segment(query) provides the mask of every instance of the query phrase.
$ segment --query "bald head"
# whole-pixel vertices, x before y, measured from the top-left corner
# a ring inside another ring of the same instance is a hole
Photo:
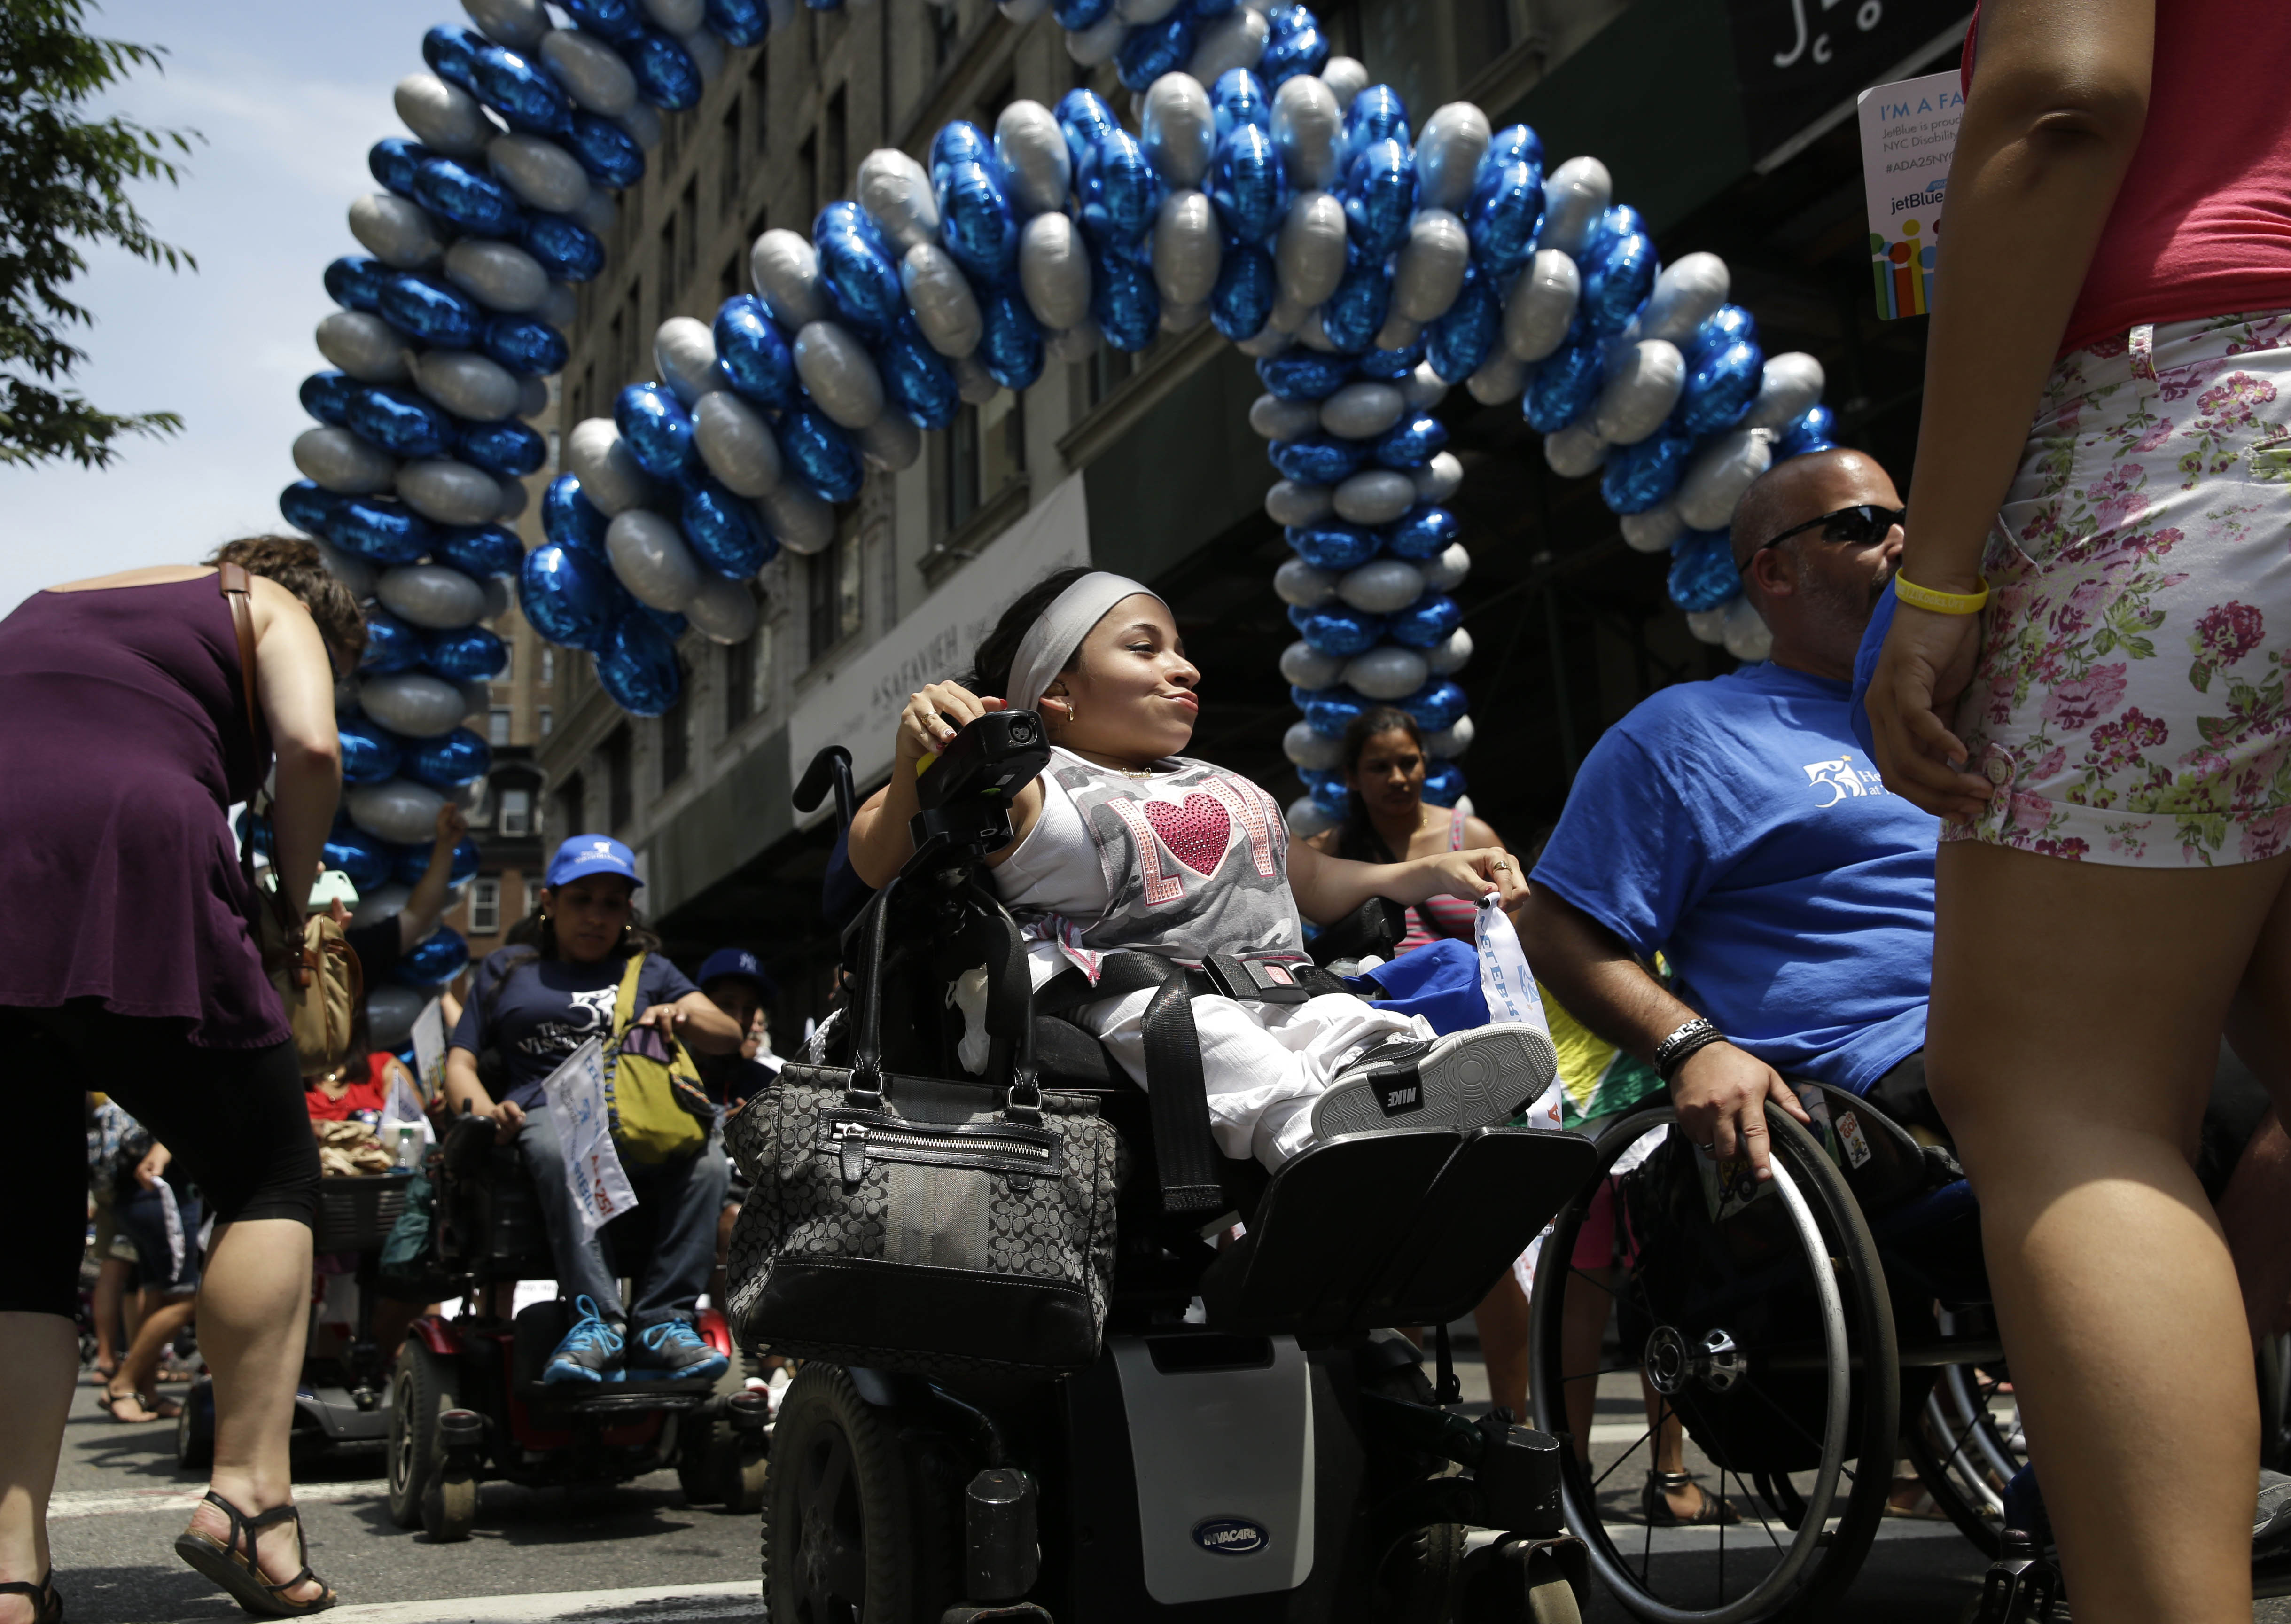
[[[1905,534],[1898,525],[1867,530],[1847,524],[1836,530],[1813,522],[1861,505],[1894,511],[1903,505],[1893,481],[1875,460],[1859,452],[1839,449],[1798,456],[1773,467],[1749,486],[1735,508],[1732,527],[1732,551],[1750,601],[1773,635],[1773,658],[1777,663],[1841,680],[1851,680],[1853,655],[1878,595],[1890,579]]]
[[[1860,451],[1840,448],[1794,457],[1777,463],[1751,483],[1738,502],[1732,519],[1732,555],[1738,568],[1780,535],[1813,518],[1864,502],[1896,508],[1900,503],[1892,481],[1877,462]]]

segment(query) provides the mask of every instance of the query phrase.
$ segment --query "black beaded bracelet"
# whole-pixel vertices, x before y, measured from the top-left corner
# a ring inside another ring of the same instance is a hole
[[[1724,1033],[1706,1018],[1697,1017],[1685,1023],[1670,1033],[1658,1045],[1653,1057],[1654,1067],[1667,1086],[1670,1083],[1685,1060],[1703,1048],[1725,1041]]]

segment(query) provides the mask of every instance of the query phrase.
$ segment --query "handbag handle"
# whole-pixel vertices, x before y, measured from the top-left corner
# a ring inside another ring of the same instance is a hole
[[[245,717],[247,722],[250,750],[260,750],[261,725],[256,687],[257,654],[251,605],[252,576],[243,565],[227,561],[218,565],[217,584],[232,616],[237,650]],[[274,887],[268,903],[280,932],[285,951],[292,961],[292,976],[297,990],[308,988],[315,975],[315,965],[297,924],[296,916],[282,888]],[[265,905],[264,893],[256,883],[253,858],[255,825],[259,816],[253,797],[250,797],[240,841],[240,864],[243,876],[259,911]]]

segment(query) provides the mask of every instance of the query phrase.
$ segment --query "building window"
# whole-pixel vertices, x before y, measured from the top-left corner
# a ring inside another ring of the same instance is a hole
[[[769,60],[768,53],[760,52],[751,65],[748,76],[749,87],[745,100],[748,109],[751,149],[758,155],[766,153],[768,144],[768,110],[769,106],[767,95]]]
[[[540,705],[536,711],[538,734],[545,738],[553,732],[553,707],[547,705]]]
[[[631,735],[624,724],[608,738],[604,747],[607,776],[608,832],[616,832],[626,825],[632,815],[634,794]]]
[[[491,679],[496,682],[507,683],[513,681],[516,645],[514,641],[504,640],[503,645],[504,662],[501,671]]]
[[[496,707],[490,708],[488,715],[488,743],[496,748],[509,745],[511,742],[512,712],[508,707]]]
[[[501,884],[497,879],[481,878],[473,881],[470,894],[469,917],[469,933],[473,936],[491,936],[501,930]]]
[[[736,97],[726,111],[721,121],[719,141],[719,213],[727,215],[735,211],[740,190],[741,125],[745,105],[745,99]]]
[[[545,645],[540,650],[539,659],[538,683],[545,686],[554,684],[554,649]]]
[[[725,647],[726,732],[732,732],[744,721],[766,709],[766,696],[770,677],[770,628],[760,616],[758,626],[746,640]]]
[[[939,4],[928,8],[931,29],[934,65],[942,68],[953,58],[961,36],[961,20],[954,4]]]
[[[698,183],[695,177],[687,181],[681,193],[678,244],[677,285],[687,287],[696,273],[699,229],[697,196]]]
[[[567,777],[558,792],[556,815],[561,835],[567,837],[582,831],[585,824],[584,787],[581,776],[575,773]]]
[[[533,799],[531,790],[523,788],[504,788],[500,796],[500,832],[503,836],[527,837],[533,833]]]
[[[808,233],[816,216],[822,184],[817,170],[818,143],[816,133],[806,137],[800,148],[797,169],[805,188],[800,218],[802,229]]]
[[[678,690],[677,699],[660,716],[662,773],[662,784],[664,789],[680,780],[690,768],[689,697],[691,687],[688,672]]]
[[[848,512],[840,518],[837,535],[830,546],[808,559],[808,610],[810,661],[816,663],[846,639],[860,631],[862,623],[862,552],[854,513]]]
[[[663,299],[672,296],[671,290],[676,286],[679,257],[678,251],[678,236],[680,223],[678,212],[667,211],[658,236],[658,274]]]
[[[828,100],[823,121],[823,149],[824,171],[821,195],[831,197],[840,196],[849,175],[847,136],[846,91],[840,87]],[[822,14],[814,12],[815,20]]]
[[[945,440],[941,502],[946,531],[960,528],[981,505],[992,499],[1024,470],[1024,396],[1006,390],[982,406],[964,406],[957,414]]]

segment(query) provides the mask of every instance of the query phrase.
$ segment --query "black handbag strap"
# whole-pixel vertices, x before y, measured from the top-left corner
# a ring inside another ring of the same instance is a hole
[[[1044,988],[1035,1002],[1039,1013],[1061,1014],[1084,1003],[1154,987],[1143,1025],[1149,1109],[1164,1213],[1174,1215],[1218,1212],[1226,1205],[1219,1167],[1219,1155],[1210,1130],[1204,1075],[1190,1000],[1195,991],[1210,991],[1204,977],[1197,988],[1197,973],[1148,954],[1124,952],[1105,956],[1094,985],[1078,971],[1065,972]]]
[[[889,905],[899,887],[901,879],[896,875],[874,896],[857,925],[862,939],[856,977],[854,1050],[846,1104],[856,1109],[880,1110],[885,1095],[885,1074],[881,1060],[880,1024],[881,986],[888,933]]]

